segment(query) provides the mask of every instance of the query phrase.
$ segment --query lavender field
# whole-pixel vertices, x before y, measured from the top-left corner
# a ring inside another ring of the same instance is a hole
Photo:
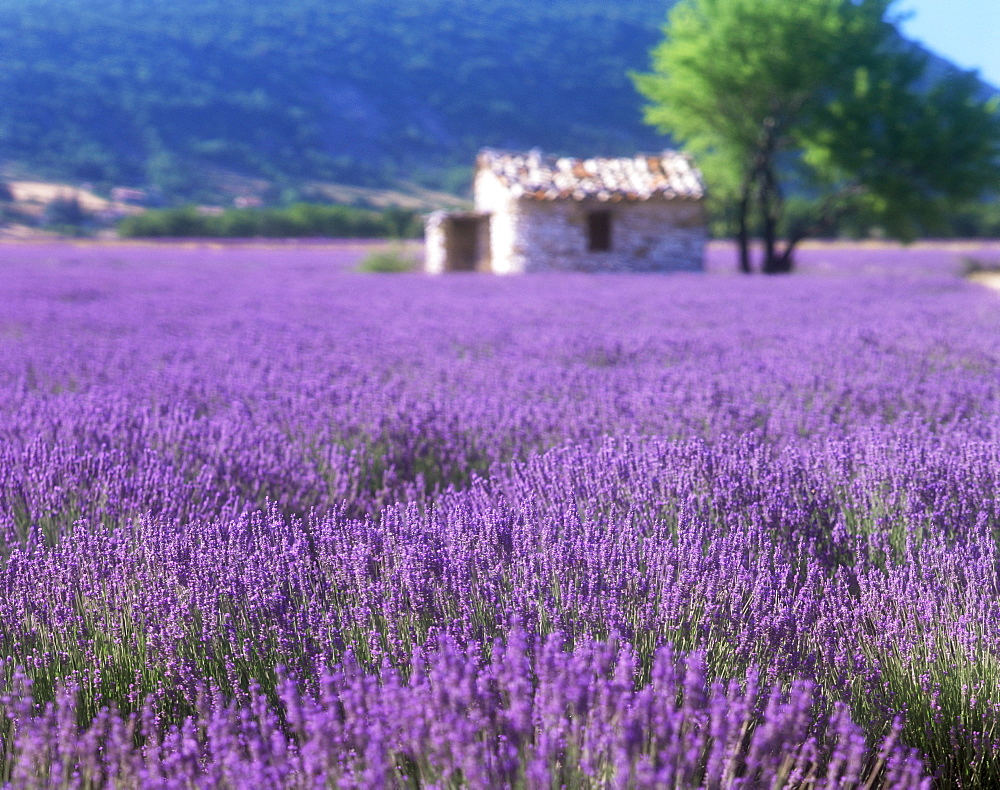
[[[1000,787],[1000,294],[955,277],[956,254],[929,256],[911,272],[876,265],[864,250],[845,251],[855,276],[740,277],[719,275],[486,277],[354,274],[363,247],[184,248],[11,245],[0,253],[0,786],[16,788],[433,788],[899,788]]]

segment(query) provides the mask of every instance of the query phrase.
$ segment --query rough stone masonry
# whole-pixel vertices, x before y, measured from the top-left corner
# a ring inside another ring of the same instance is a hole
[[[616,272],[659,272],[701,270],[706,239],[703,179],[688,157],[674,151],[624,158],[581,159],[546,157],[536,151],[525,154],[507,153],[486,149],[477,158],[474,185],[474,212],[434,212],[426,224],[426,270],[430,273],[481,271],[505,274],[551,271]]]

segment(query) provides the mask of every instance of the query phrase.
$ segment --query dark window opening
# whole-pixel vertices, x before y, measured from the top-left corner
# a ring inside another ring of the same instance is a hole
[[[594,252],[611,251],[611,211],[597,211],[588,214],[588,250]]]
[[[451,220],[448,249],[449,271],[476,271],[479,255],[478,235],[480,219],[476,218],[456,217]]]

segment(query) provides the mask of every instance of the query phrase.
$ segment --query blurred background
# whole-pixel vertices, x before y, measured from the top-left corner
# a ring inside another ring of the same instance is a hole
[[[272,216],[270,230],[262,230],[256,212],[305,204],[397,213],[372,232],[386,236],[419,234],[419,213],[467,201],[474,154],[483,146],[581,156],[629,154],[662,149],[672,142],[643,121],[643,102],[628,74],[650,68],[650,51],[662,38],[670,0],[631,0],[615,3],[580,0],[289,0],[280,4],[251,4],[233,0],[7,0],[0,7],[0,223],[6,236],[45,232],[90,236],[117,228],[122,220],[155,209],[187,207],[164,221],[163,235],[186,235],[205,216],[237,211],[224,235],[298,235],[304,227],[325,235],[354,235],[365,217]],[[1000,78],[1000,60],[990,36],[1000,28],[1000,6],[993,0],[905,0],[895,11],[911,15],[900,22],[900,36],[929,52],[933,73],[976,68],[982,97],[994,95]],[[987,201],[959,209],[933,236],[1000,236],[1000,208]],[[858,221],[831,231],[864,234],[871,228]]]

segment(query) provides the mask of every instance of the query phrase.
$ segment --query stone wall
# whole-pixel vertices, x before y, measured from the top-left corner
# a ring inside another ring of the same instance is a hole
[[[504,269],[511,272],[558,271],[609,272],[645,272],[698,271],[702,270],[704,248],[707,238],[701,202],[685,200],[659,200],[611,203],[594,202],[518,200],[509,220],[515,240],[507,253],[508,261]],[[611,243],[608,251],[589,251],[588,213],[607,210],[611,217]],[[498,271],[499,251],[495,245],[493,253],[494,271]]]
[[[490,269],[495,274],[509,274],[524,272],[523,262],[513,253],[518,245],[517,209],[518,203],[492,173],[481,169],[476,172],[474,184],[475,211],[490,215]]]
[[[447,253],[447,243],[445,227],[447,212],[443,211],[435,211],[426,218],[424,230],[425,249],[424,266],[424,271],[430,274],[441,274],[445,272]]]
[[[488,234],[484,234],[482,242],[489,245],[489,255],[483,255],[483,267],[497,274],[551,271],[614,272],[646,272],[701,271],[707,238],[703,205],[699,200],[661,197],[636,201],[564,200],[542,200],[520,197],[502,184],[493,173],[479,169],[475,182],[475,214],[488,218]],[[442,213],[429,217],[426,230],[427,251],[426,272],[439,273],[450,269],[447,252],[449,215]],[[590,251],[588,217],[594,212],[607,212],[610,216],[610,249]]]

